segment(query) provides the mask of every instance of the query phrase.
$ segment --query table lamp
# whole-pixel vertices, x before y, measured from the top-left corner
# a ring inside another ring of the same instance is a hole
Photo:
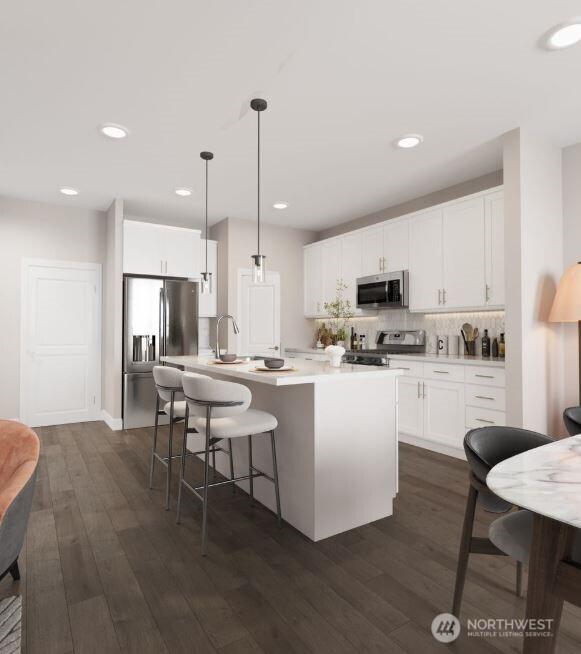
[[[549,316],[549,322],[578,322],[579,344],[579,400],[581,404],[581,262],[569,267],[561,277]]]

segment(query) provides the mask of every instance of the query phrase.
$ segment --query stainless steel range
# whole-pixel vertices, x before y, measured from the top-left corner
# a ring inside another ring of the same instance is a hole
[[[389,366],[389,354],[408,353],[425,353],[426,347],[426,334],[424,330],[390,330],[378,332],[376,339],[376,344],[375,348],[362,350],[349,350],[344,356],[344,361],[348,363],[364,365],[383,366]]]

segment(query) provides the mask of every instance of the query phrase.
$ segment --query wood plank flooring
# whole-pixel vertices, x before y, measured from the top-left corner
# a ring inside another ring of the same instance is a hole
[[[251,507],[244,492],[221,488],[212,493],[209,520],[209,557],[200,557],[200,504],[192,498],[185,498],[182,525],[175,525],[175,494],[171,512],[164,511],[163,485],[164,471],[159,465],[153,491],[147,489],[150,429],[113,432],[100,422],[37,429],[42,444],[37,487],[21,564],[22,580],[15,584],[9,576],[0,582],[0,597],[21,592],[24,601],[23,650],[27,654],[128,652],[133,653],[265,654],[436,653],[449,651],[490,654],[520,652],[521,642],[516,638],[488,639],[462,637],[452,645],[440,645],[431,637],[430,624],[434,616],[451,608],[457,551],[467,490],[466,463],[402,444],[400,459],[400,490],[393,517],[314,544],[286,524],[280,531],[273,515],[261,506]],[[461,620],[471,617],[523,617],[525,601],[514,596],[515,567],[506,557],[471,556]],[[566,604],[557,651],[567,653],[581,651],[581,611]],[[483,535],[492,517],[478,509],[476,527]],[[194,462],[192,471],[201,479],[201,465]]]

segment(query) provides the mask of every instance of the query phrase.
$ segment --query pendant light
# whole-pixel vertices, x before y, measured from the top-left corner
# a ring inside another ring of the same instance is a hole
[[[252,263],[252,277],[254,283],[263,283],[265,280],[265,255],[260,254],[260,195],[261,165],[260,156],[261,152],[260,133],[260,118],[261,112],[265,111],[267,107],[267,102],[263,99],[253,99],[250,103],[251,108],[257,112],[258,126],[257,135],[258,133],[257,150],[257,241],[257,254],[251,255]]]
[[[203,294],[210,294],[212,291],[212,287],[211,274],[208,270],[208,162],[213,159],[214,155],[210,152],[205,151],[200,153],[201,159],[205,161],[205,271],[201,275],[201,285],[200,292]]]

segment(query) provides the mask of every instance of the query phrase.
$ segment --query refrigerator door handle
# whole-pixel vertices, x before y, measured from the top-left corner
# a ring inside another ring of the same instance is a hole
[[[164,289],[162,288],[160,289],[159,308],[159,343],[158,348],[159,354],[158,359],[165,354],[165,312]]]

